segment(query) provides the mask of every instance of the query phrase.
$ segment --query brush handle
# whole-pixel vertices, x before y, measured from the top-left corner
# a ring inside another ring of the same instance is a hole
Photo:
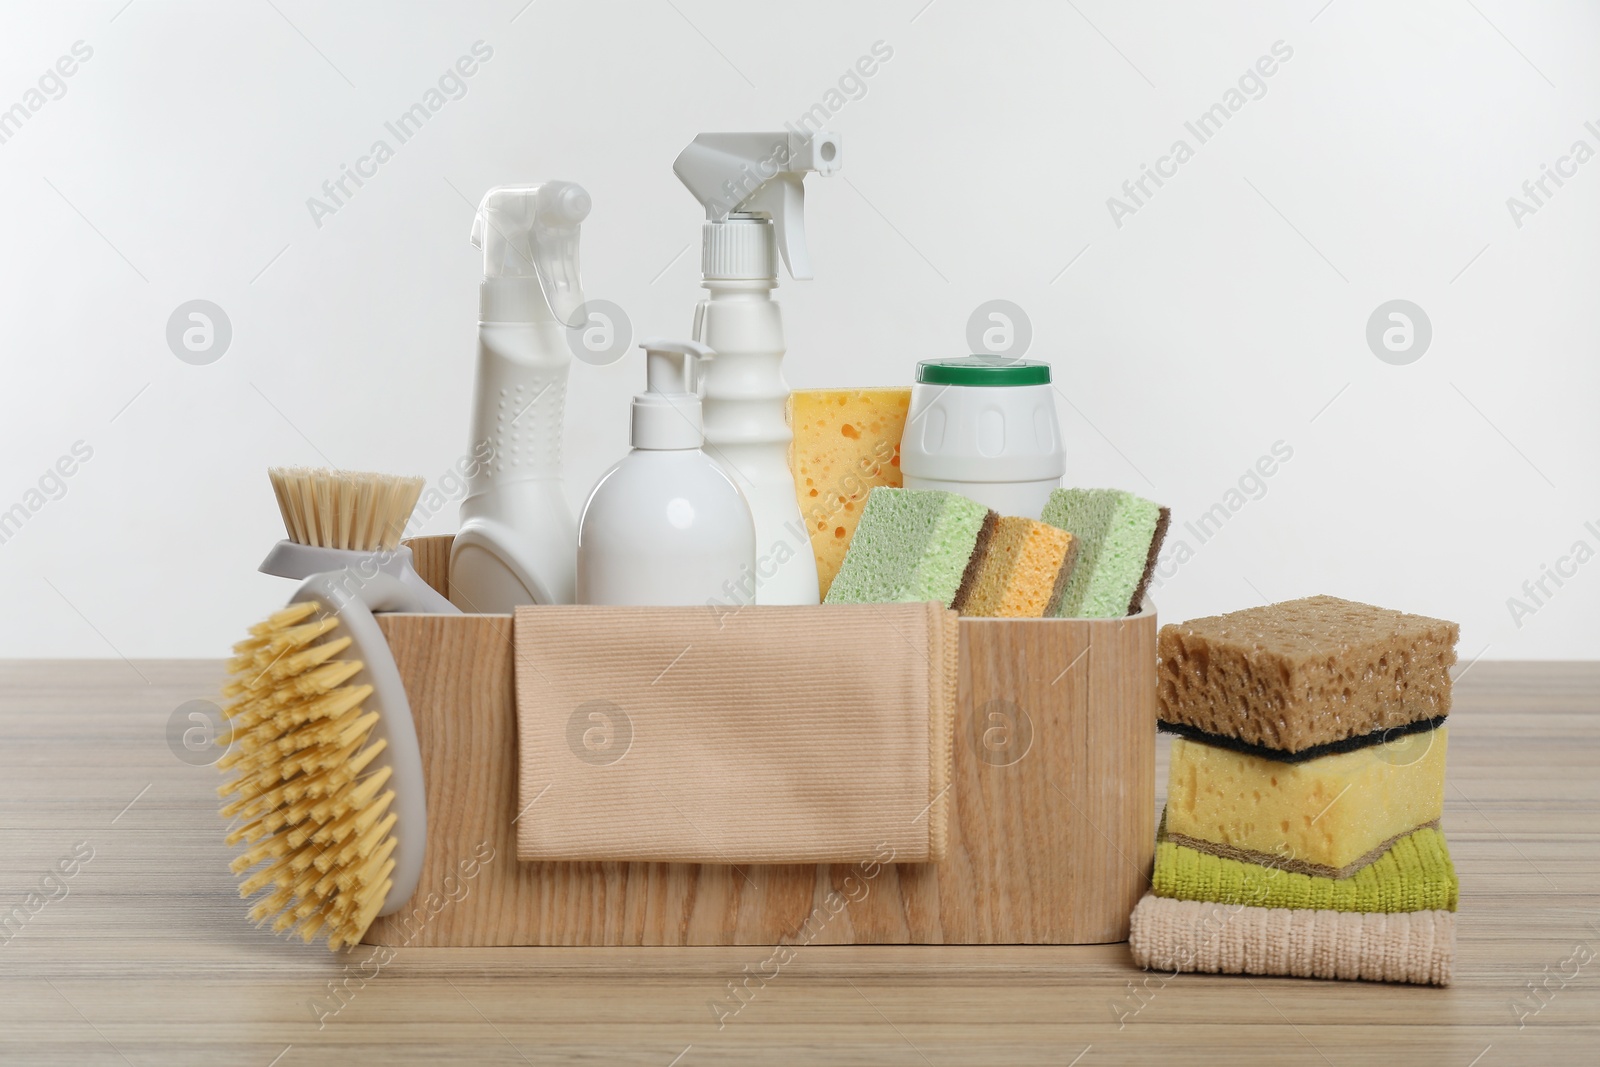
[[[347,570],[365,578],[381,573],[396,578],[416,594],[417,608],[373,610],[400,610],[444,614],[459,614],[460,610],[416,573],[411,548],[403,545],[393,550],[362,551],[309,546],[286,539],[278,542],[259,566],[260,572],[290,579],[301,580],[323,572]]]

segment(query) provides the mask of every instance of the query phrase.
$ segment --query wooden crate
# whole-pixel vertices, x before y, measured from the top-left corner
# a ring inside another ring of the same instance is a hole
[[[1156,615],[1148,603],[1139,615],[1113,620],[962,619],[949,858],[936,864],[734,866],[648,863],[518,863],[513,822],[518,816],[516,724],[513,703],[511,616],[380,615],[412,706],[426,775],[429,829],[421,884],[407,909],[373,924],[367,943],[430,946],[547,945],[770,945],[782,943],[1086,944],[1126,940],[1130,911],[1148,885],[1153,858],[1156,710]],[[423,578],[445,592],[450,537],[411,541]]]

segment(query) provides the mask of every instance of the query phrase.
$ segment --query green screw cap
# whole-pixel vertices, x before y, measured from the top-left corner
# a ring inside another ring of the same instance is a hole
[[[992,355],[973,355],[964,357],[918,361],[916,381],[920,383],[986,387],[1026,386],[1051,383],[1051,366],[1046,362]]]

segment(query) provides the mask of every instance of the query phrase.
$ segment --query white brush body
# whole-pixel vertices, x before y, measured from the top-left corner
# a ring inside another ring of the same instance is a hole
[[[289,602],[316,601],[322,605],[322,615],[333,614],[339,622],[338,634],[350,637],[352,645],[341,658],[361,661],[362,669],[349,684],[369,684],[374,688],[367,705],[381,713],[370,737],[388,744],[368,773],[385,764],[391,768],[390,786],[396,795],[391,807],[398,818],[392,833],[396,840],[392,886],[378,915],[388,915],[402,908],[414,893],[420,877],[427,833],[426,795],[420,750],[408,700],[390,649],[372,614],[376,612],[421,612],[425,610],[414,591],[387,573],[368,577],[344,570],[314,575],[301,585]]]

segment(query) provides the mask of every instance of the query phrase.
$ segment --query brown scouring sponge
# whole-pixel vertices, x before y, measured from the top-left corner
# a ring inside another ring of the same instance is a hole
[[[1411,730],[1443,719],[1450,709],[1450,677],[1459,631],[1457,623],[1390,610],[1328,596],[1317,596],[1164,626],[1158,638],[1160,715],[1165,729],[1232,747],[1290,755],[1318,747],[1328,751],[1350,747],[1353,739]]]

